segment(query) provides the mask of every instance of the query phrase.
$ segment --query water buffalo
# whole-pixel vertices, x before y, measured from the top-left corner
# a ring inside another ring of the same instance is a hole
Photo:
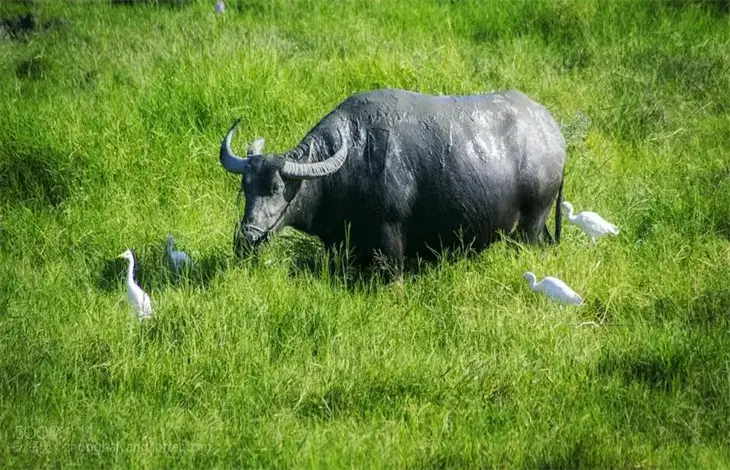
[[[221,145],[220,162],[227,171],[241,175],[246,206],[244,215],[234,237],[234,249],[256,247],[278,229],[289,226],[320,238],[327,248],[344,242],[349,231],[349,242],[359,262],[370,263],[377,250],[401,266],[405,257],[431,258],[440,248],[466,244],[482,250],[501,233],[514,233],[530,243],[560,241],[562,188],[565,158],[565,141],[555,121],[546,109],[517,90],[480,95],[436,96],[391,89],[362,92],[349,97],[313,127],[297,146],[282,154],[263,155],[263,140],[257,141],[246,159],[233,154],[231,142],[238,120],[232,126]],[[546,220],[557,197],[555,241],[547,230]]]

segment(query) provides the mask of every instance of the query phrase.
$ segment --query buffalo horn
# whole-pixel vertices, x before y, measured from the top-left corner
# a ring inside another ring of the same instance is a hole
[[[286,160],[281,171],[282,176],[294,179],[313,179],[330,175],[336,172],[344,163],[346,159],[348,151],[345,141],[342,137],[342,133],[338,131],[341,142],[341,147],[334,155],[324,161],[312,163],[300,163]],[[314,142],[310,140],[309,149],[309,159],[311,159]]]
[[[220,154],[220,162],[227,171],[238,174],[243,174],[248,166],[248,162],[234,153],[231,148],[231,141],[235,130],[240,120],[237,118],[233,125],[230,129],[221,145]]]

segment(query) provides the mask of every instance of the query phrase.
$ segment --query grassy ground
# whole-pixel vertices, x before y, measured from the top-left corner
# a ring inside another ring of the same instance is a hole
[[[72,464],[88,467],[226,466],[333,467],[730,467],[730,340],[728,336],[730,245],[730,27],[727,3],[670,2],[502,1],[230,1],[226,15],[214,16],[211,1],[114,7],[107,2],[38,1],[0,4],[3,19],[34,11],[37,29],[27,35],[5,27],[0,43],[0,462],[7,468]],[[272,152],[289,148],[342,99],[356,91],[395,86],[429,93],[464,94],[516,87],[550,108],[569,142],[565,195],[580,210],[595,209],[622,228],[621,236],[592,247],[575,226],[566,226],[560,248],[544,250],[503,242],[476,256],[445,259],[398,284],[363,281],[304,267],[313,259],[324,265],[311,240],[288,230],[264,250],[260,263],[234,261],[231,251],[232,230],[242,209],[234,204],[238,181],[217,164],[220,140],[236,116],[244,117],[237,148],[261,134]],[[141,264],[136,275],[157,306],[157,319],[139,326],[125,303],[122,262],[114,258],[126,248],[134,249]],[[527,289],[522,272],[561,276],[588,300],[586,308],[561,310]],[[168,230],[200,263],[190,282],[172,283],[160,258]],[[577,327],[593,320],[600,327]]]

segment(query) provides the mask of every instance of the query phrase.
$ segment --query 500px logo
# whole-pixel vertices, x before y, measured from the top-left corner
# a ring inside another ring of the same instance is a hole
[[[54,440],[58,438],[61,429],[57,426],[15,426],[15,440],[45,440],[49,439]]]
[[[16,440],[11,443],[11,450],[16,453],[21,452],[28,452],[36,454],[40,454],[47,453],[51,447],[48,441],[40,440]]]

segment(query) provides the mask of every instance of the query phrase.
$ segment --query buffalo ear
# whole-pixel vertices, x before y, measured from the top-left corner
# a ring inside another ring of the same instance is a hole
[[[264,149],[265,141],[263,137],[257,137],[249,146],[247,152],[247,156],[262,155]]]

